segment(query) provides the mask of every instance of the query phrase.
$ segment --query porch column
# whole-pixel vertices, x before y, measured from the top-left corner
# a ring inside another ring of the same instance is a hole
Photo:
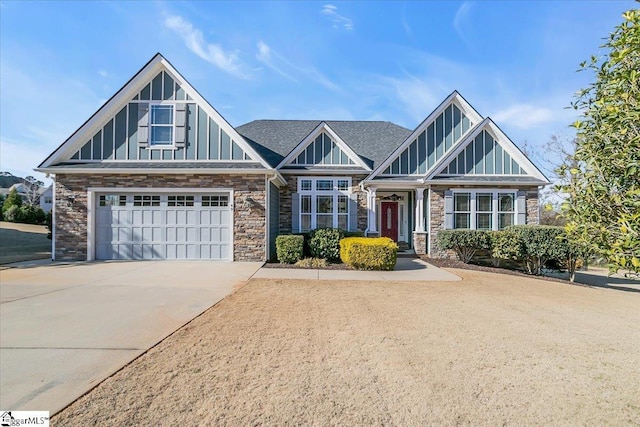
[[[415,191],[416,195],[415,200],[416,198],[415,207],[415,227],[414,232],[425,232],[424,209],[424,194],[425,188],[416,188]]]
[[[368,233],[377,233],[377,227],[376,220],[377,216],[376,209],[377,209],[376,202],[376,188],[371,186],[368,190],[367,209],[368,207]]]

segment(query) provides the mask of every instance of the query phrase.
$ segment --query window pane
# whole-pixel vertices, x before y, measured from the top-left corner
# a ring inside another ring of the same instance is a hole
[[[457,211],[469,211],[470,209],[470,193],[457,193],[455,194],[454,195],[454,210]]]
[[[492,213],[479,213],[477,214],[476,215],[476,229],[481,230],[491,230],[492,228],[492,217],[493,217]]]
[[[316,203],[316,212],[320,214],[321,213],[327,213],[332,214],[333,212],[333,196],[317,196]]]
[[[101,195],[99,198],[99,206],[126,206],[126,195]]]
[[[152,126],[151,131],[151,144],[173,144],[173,128],[170,126]]]
[[[349,188],[349,184],[348,180],[338,180],[338,190],[343,191],[347,191]]]
[[[311,215],[301,215],[301,231],[303,232],[310,231],[311,229]]]
[[[309,195],[302,195],[301,198],[301,203],[300,210],[301,208],[301,213],[311,213],[311,196]]]
[[[312,188],[311,184],[311,180],[308,180],[304,179],[306,180],[301,180],[301,191],[310,191]]]
[[[492,193],[478,193],[476,196],[476,210],[480,212],[492,212]]]
[[[349,198],[348,197],[343,195],[339,195],[338,198],[338,213],[348,213],[348,202]]]
[[[463,228],[467,229],[470,228],[470,214],[468,213],[456,213],[454,216],[454,228]]]
[[[509,226],[513,225],[514,218],[514,214],[512,213],[500,213],[498,216],[499,221],[498,226],[499,230]]]
[[[323,191],[329,191],[333,190],[333,181],[331,180],[317,180],[316,183],[316,190]]]
[[[332,228],[333,226],[333,215],[317,215],[317,228]]]
[[[348,216],[346,215],[338,215],[338,228],[342,229],[347,230],[348,226]]]
[[[498,193],[499,207],[499,211],[504,212],[513,212],[515,204],[514,201],[514,193]]]
[[[151,107],[151,124],[173,124],[173,106],[167,105],[155,105]]]

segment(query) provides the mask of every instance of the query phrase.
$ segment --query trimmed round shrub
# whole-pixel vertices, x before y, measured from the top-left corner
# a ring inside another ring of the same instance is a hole
[[[340,256],[342,261],[346,264],[358,269],[365,270],[384,270],[389,271],[394,269],[397,261],[397,255],[398,245],[391,239],[384,237],[376,238],[354,237],[345,238],[340,241]]]
[[[442,250],[452,250],[456,252],[457,259],[465,263],[469,263],[477,250],[491,250],[493,243],[492,231],[471,230],[463,229],[457,229],[455,230],[442,230],[438,232],[436,239],[437,246]]]
[[[340,257],[340,242],[344,237],[344,233],[342,229],[326,228],[320,228],[309,232],[309,250],[312,257],[325,259],[331,262],[339,261]]]
[[[302,235],[281,235],[276,237],[276,248],[277,258],[280,263],[284,263],[293,264],[299,261],[303,258],[303,253],[304,239]]]

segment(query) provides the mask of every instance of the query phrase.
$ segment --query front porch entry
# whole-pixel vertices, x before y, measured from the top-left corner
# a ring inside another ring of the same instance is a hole
[[[381,219],[380,224],[381,237],[387,237],[397,242],[398,240],[398,203],[394,201],[382,201],[380,204]]]

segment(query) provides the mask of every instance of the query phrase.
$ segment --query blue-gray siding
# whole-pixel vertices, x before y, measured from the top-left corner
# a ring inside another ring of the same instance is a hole
[[[493,138],[489,132],[483,130],[478,136],[445,167],[440,171],[440,175],[462,175],[475,174],[498,175],[520,175],[526,173],[518,163],[507,153],[503,149],[498,142]]]
[[[473,125],[469,119],[456,105],[452,104],[447,107],[430,125],[413,140],[409,146],[399,154],[383,172],[382,175],[423,175],[437,163],[469,130]]]
[[[71,160],[93,161],[108,160],[163,160],[167,161],[180,160],[252,160],[250,156],[242,149],[238,142],[232,139],[205,111],[202,106],[198,106],[177,82],[167,72],[160,72],[122,109],[113,117],[72,156]],[[147,101],[186,101],[186,142],[169,149],[149,148],[140,144],[138,140],[138,105]]]

